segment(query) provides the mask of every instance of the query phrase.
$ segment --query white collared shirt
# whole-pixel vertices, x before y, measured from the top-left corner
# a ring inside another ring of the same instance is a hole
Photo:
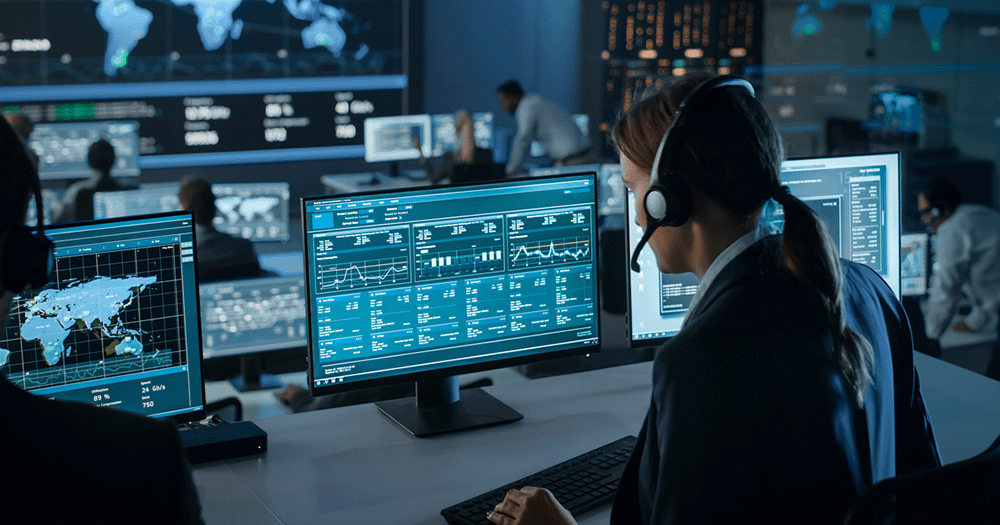
[[[704,295],[714,280],[723,269],[738,256],[758,241],[773,233],[772,229],[762,219],[755,229],[742,236],[720,253],[712,263],[700,281],[696,293],[693,297],[681,328],[686,325]]]

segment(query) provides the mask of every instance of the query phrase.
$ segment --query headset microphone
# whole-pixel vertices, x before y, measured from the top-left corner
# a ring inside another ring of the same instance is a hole
[[[643,206],[646,218],[646,229],[631,258],[631,271],[640,272],[638,260],[639,254],[655,230],[661,226],[680,226],[687,222],[691,216],[693,196],[690,184],[685,177],[672,171],[676,167],[676,163],[666,159],[680,148],[676,144],[679,140],[677,131],[690,107],[702,104],[699,100],[712,89],[731,86],[745,88],[752,96],[756,95],[752,85],[744,79],[734,75],[720,75],[704,81],[695,87],[678,106],[671,123],[661,139],[656,152],[650,175],[650,186],[643,198]]]

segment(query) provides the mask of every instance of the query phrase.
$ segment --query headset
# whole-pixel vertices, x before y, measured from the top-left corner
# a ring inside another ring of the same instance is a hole
[[[55,266],[53,243],[44,233],[44,211],[42,201],[41,186],[37,173],[33,173],[32,184],[37,215],[37,231],[33,233],[31,228],[24,225],[13,226],[0,233],[0,285],[5,289],[17,294],[24,294],[28,285],[35,291],[40,289],[52,280]]]
[[[745,79],[732,75],[720,75],[708,79],[697,85],[682,101],[675,112],[673,120],[661,139],[655,155],[651,173],[650,186],[643,199],[646,221],[646,229],[631,258],[631,268],[635,273],[640,271],[638,260],[639,254],[655,230],[662,226],[680,226],[687,222],[691,216],[693,196],[690,184],[685,176],[674,171],[676,163],[671,161],[671,157],[679,148],[678,142],[682,140],[683,135],[677,131],[692,107],[705,103],[701,102],[712,89],[736,86],[745,89],[754,97],[755,93],[753,86]]]

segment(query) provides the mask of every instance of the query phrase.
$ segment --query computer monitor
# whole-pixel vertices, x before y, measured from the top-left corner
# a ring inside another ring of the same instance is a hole
[[[115,152],[115,163],[111,170],[111,176],[135,178],[139,176],[138,160],[139,156],[139,125],[137,121],[91,121],[89,122],[60,122],[36,124],[28,140],[28,145],[37,154],[39,175],[42,180],[90,178],[92,171],[87,160],[89,148],[96,141],[103,138],[113,145]]]
[[[801,199],[816,211],[824,221],[843,258],[868,265],[882,276],[896,295],[900,295],[900,268],[898,263],[900,251],[900,173],[898,152],[885,154],[786,160],[782,166],[781,178],[795,196]],[[699,282],[694,274],[663,274],[658,271],[654,254],[648,245],[639,253],[640,273],[628,272],[629,306],[627,323],[631,343],[638,346],[657,344],[679,331]],[[634,222],[636,212],[635,195],[629,191],[627,201],[627,249],[623,257],[629,259],[643,232]],[[784,225],[781,207],[770,201],[765,206],[763,219],[778,230]]]
[[[201,353],[196,274],[194,263],[193,217],[188,211],[162,215],[57,225],[44,230],[55,244],[55,276],[53,282],[33,298],[16,298],[0,348],[0,371],[16,385],[36,395],[113,407],[150,416],[192,420],[204,417],[204,390],[201,369]]]
[[[310,388],[315,395],[416,380],[418,398],[380,403],[379,409],[416,436],[514,421],[522,416],[480,390],[464,390],[459,399],[455,375],[465,373],[598,351],[600,345],[596,215],[596,174],[589,173],[458,186],[415,187],[402,190],[303,199]]]
[[[377,162],[391,162],[418,159],[422,150],[424,157],[431,156],[432,135],[431,130],[431,119],[429,115],[408,115],[389,117],[375,117],[364,119],[364,138],[365,160],[370,163]],[[421,144],[421,152],[413,146],[413,138],[419,139]]]
[[[589,115],[585,114],[573,114],[572,118],[585,137],[589,135]],[[547,154],[544,148],[536,141],[532,141],[529,152],[529,156],[534,157],[539,157]]]
[[[290,188],[288,182],[264,183],[212,184],[212,191],[216,198],[217,213],[213,221],[214,228],[231,235],[255,241],[286,241],[290,239],[289,226],[289,206]]]
[[[901,294],[905,296],[919,296],[927,294],[930,271],[930,237],[928,233],[910,233],[901,235],[900,244],[901,261],[900,266]]]
[[[614,164],[601,164],[599,174],[600,183],[599,196],[599,214],[603,216],[616,215],[625,215],[626,200],[626,190],[622,178],[622,168],[620,164]]]
[[[203,358],[208,359],[235,356],[306,346],[306,321],[304,279],[302,275],[266,277],[206,283],[199,286],[201,309]]]
[[[61,208],[61,201],[63,190],[58,190],[46,188],[42,188],[41,193],[42,197],[43,219],[43,224],[48,225],[52,223],[55,216]],[[35,204],[29,205],[25,221],[26,225],[32,227],[37,226],[37,210]]]
[[[454,114],[431,114],[432,132],[433,137],[430,156],[439,157],[447,151],[455,149],[457,145],[457,139],[455,129]],[[494,117],[493,112],[477,112],[471,114],[473,122],[473,132],[474,142],[477,147],[489,149],[492,147],[492,141]]]
[[[180,206],[178,195],[179,185],[175,183],[153,183],[151,184],[142,184],[138,189],[117,191],[99,192],[94,192],[94,218],[98,219],[124,217],[165,212],[178,210]]]

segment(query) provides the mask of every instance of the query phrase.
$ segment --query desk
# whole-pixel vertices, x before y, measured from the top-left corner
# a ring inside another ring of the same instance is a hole
[[[628,434],[636,435],[648,406],[651,387],[651,362],[489,387],[485,389],[526,416],[522,421],[508,425],[422,439],[413,438],[368,404],[271,418],[256,422],[269,434],[268,454],[207,464],[194,469],[194,479],[199,491],[206,523],[354,524],[358,523],[443,525],[440,509],[537,471]],[[1000,383],[919,353],[915,358],[944,461],[949,463],[982,451],[1000,432]],[[609,507],[576,517],[581,525],[607,523]]]

